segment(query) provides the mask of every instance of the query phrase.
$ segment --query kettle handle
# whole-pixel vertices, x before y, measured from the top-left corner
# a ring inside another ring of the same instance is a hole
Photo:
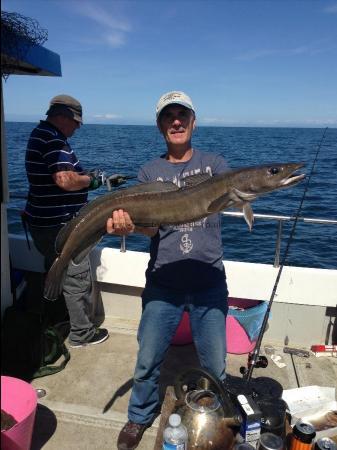
[[[185,400],[186,391],[183,390],[183,386],[193,382],[197,385],[197,377],[207,379],[211,384],[212,388],[219,397],[224,412],[227,417],[232,417],[233,421],[233,425],[238,425],[242,422],[242,418],[234,406],[233,401],[228,390],[222,384],[219,380],[206,370],[202,368],[190,368],[183,372],[178,375],[175,379],[174,388],[176,396],[179,402]]]

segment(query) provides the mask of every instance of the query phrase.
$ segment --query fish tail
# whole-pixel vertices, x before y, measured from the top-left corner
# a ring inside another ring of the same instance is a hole
[[[44,298],[50,301],[55,301],[60,295],[62,291],[63,286],[65,277],[67,272],[67,266],[62,265],[60,258],[56,258],[48,273],[45,281],[44,290],[43,294]]]

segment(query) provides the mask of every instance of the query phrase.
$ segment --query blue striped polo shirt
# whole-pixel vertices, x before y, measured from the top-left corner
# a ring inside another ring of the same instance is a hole
[[[25,209],[26,217],[30,225],[41,227],[49,227],[58,226],[70,220],[78,211],[81,207],[87,203],[88,189],[84,189],[73,192],[66,191],[57,186],[54,181],[52,175],[61,171],[69,171],[82,172],[83,170],[78,159],[72,149],[65,136],[57,128],[47,121],[40,121],[39,125],[35,127],[30,136],[27,147],[25,163],[29,186],[28,198]]]

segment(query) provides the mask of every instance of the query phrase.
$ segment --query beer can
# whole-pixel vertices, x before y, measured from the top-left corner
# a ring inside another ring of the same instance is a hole
[[[284,446],[284,443],[282,438],[281,437],[269,432],[268,432],[261,434],[258,446],[258,450],[283,450]]]
[[[331,439],[327,437],[321,437],[323,438],[319,438],[315,443],[315,445],[314,449],[317,450],[337,450],[337,444]]]
[[[250,444],[246,442],[242,442],[244,443],[239,443],[234,446],[234,450],[256,450],[255,447]]]
[[[291,437],[290,446],[289,450],[312,450],[313,441],[316,435],[315,429],[310,423],[306,423],[300,420],[294,425]]]

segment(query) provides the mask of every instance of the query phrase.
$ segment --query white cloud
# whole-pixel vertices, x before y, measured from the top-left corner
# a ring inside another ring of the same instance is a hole
[[[128,20],[122,17],[118,11],[111,12],[111,5],[113,8],[116,4],[112,3],[108,3],[110,10],[104,9],[96,3],[90,3],[89,1],[73,2],[72,5],[77,14],[79,14],[93,21],[100,26],[101,32],[101,43],[103,42],[113,47],[120,47],[125,45],[127,33],[131,33],[132,29],[131,25]],[[93,42],[97,42],[95,38],[90,41]]]
[[[236,57],[235,59],[243,61],[251,61],[260,58],[268,56],[272,56],[280,52],[277,50],[268,49],[270,50],[265,49],[261,49],[259,50],[255,50],[249,51]]]
[[[106,35],[105,34],[105,38],[108,44],[109,44],[113,47],[120,47],[124,45],[126,41],[125,36],[123,33],[115,32],[111,32]]]
[[[240,55],[235,58],[236,60],[245,61],[252,61],[257,59],[262,58],[273,56],[285,57],[295,55],[315,55],[319,53],[327,52],[331,50],[335,49],[336,45],[331,45],[328,41],[319,40],[321,41],[314,42],[309,45],[300,45],[292,48],[276,49],[260,49],[248,51]]]
[[[198,123],[199,122],[203,124],[209,124],[228,125],[237,125],[242,123],[242,122],[234,120],[225,119],[223,118],[209,117],[206,117],[198,119]]]
[[[337,3],[333,4],[332,4],[328,6],[323,9],[324,12],[332,14],[336,14],[337,12]]]
[[[297,127],[295,126],[304,127],[321,127],[328,126],[333,128],[337,127],[337,119],[325,118],[324,117],[320,118],[292,119],[279,119],[269,120],[259,119],[237,120],[231,120],[223,118],[217,117],[205,117],[198,120],[200,125],[238,127],[254,126],[265,127]]]
[[[108,120],[114,119],[118,119],[122,118],[122,116],[112,113],[106,113],[104,114],[99,114],[93,115],[93,118],[97,119]]]
[[[108,11],[97,5],[97,3],[93,4],[86,2],[81,2],[78,11],[81,15],[85,16],[93,20],[99,24],[104,26],[110,29],[124,31],[122,32],[127,32],[131,31],[131,27],[129,23],[125,19],[113,17]]]

